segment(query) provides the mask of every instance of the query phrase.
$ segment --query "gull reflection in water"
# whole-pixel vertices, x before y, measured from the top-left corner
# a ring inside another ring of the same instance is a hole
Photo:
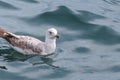
[[[4,57],[4,61],[8,62],[21,61],[23,62],[28,60],[28,61],[33,58],[39,58],[40,63],[39,61],[38,63],[38,59],[35,63],[35,61],[31,62],[28,62],[32,64],[32,65],[36,65],[45,64],[53,68],[60,68],[52,63],[56,62],[52,59],[58,55],[58,54],[53,53],[53,54],[45,56],[41,56],[31,55],[24,55],[13,50],[11,51],[8,52],[10,53],[5,53],[1,55]],[[0,66],[0,68],[4,69],[8,69],[4,66]]]

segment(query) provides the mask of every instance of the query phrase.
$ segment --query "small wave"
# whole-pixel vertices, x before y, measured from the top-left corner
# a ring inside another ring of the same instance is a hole
[[[83,47],[77,47],[74,51],[80,53],[84,53],[82,54],[87,53],[91,50],[89,48]]]
[[[19,0],[22,1],[30,3],[40,3],[38,1],[34,0]]]
[[[94,25],[88,22],[94,20],[94,19],[98,19],[105,18],[105,17],[98,15],[95,14],[87,11],[77,11],[80,13],[76,14],[71,10],[65,6],[59,6],[58,9],[54,10],[56,11],[47,12],[40,14],[32,18],[30,18],[26,19],[27,23],[30,24],[36,25],[49,24],[59,26],[64,27],[68,29],[74,30],[89,29],[93,29]]]
[[[112,5],[118,6],[119,5],[120,7],[120,0],[102,0],[105,2]]]
[[[0,2],[0,8],[9,9],[16,10],[20,9],[8,3],[1,1]]]
[[[116,65],[112,66],[105,70],[108,70],[106,71],[116,72],[120,72],[120,65]]]
[[[110,44],[114,45],[112,44],[116,44],[120,43],[120,37],[119,33],[115,32],[112,28],[109,28],[105,26],[103,26],[99,27],[97,30],[97,27],[95,31],[95,29],[84,34],[82,37],[87,39],[91,39],[97,42],[98,43],[107,44],[111,45]]]

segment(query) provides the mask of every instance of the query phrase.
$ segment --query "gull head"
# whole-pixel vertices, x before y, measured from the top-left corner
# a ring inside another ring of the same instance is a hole
[[[53,39],[59,38],[59,36],[56,29],[55,28],[51,28],[47,30],[47,34],[46,34],[48,38]]]

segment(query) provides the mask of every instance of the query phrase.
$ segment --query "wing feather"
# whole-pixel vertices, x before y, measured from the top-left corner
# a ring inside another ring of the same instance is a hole
[[[23,50],[24,51],[26,52],[24,53],[35,54],[39,54],[37,53],[41,54],[44,50],[44,45],[43,47],[44,43],[43,42],[39,40],[29,36],[18,36],[16,37],[17,36],[5,39],[14,47],[17,47]],[[29,53],[30,52],[32,53]]]

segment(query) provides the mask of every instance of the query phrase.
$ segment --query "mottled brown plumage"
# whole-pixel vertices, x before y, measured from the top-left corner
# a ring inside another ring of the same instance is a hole
[[[42,42],[34,38],[27,36],[21,36],[18,38],[13,37],[9,38],[8,39],[8,36],[6,40],[14,47],[18,47],[24,50],[28,50],[29,49],[33,51],[31,52],[40,53],[43,51],[37,46],[40,44],[42,44]]]
[[[4,33],[6,33],[6,31],[5,30],[0,28],[0,37],[4,37]]]
[[[43,42],[35,38],[28,36],[26,36],[16,35],[9,32],[4,31],[6,30],[0,29],[0,37],[4,38],[10,45],[11,47],[19,52],[23,53],[24,54],[40,55],[44,55],[49,54],[55,50],[54,48],[55,48],[56,47],[55,42],[57,40],[55,40],[57,36],[56,34],[58,33],[56,31],[55,35],[51,34],[52,33],[48,34],[47,32],[47,37],[46,42]],[[55,29],[50,29],[53,30]],[[51,43],[52,41],[52,45]],[[54,46],[55,44],[55,47]]]

